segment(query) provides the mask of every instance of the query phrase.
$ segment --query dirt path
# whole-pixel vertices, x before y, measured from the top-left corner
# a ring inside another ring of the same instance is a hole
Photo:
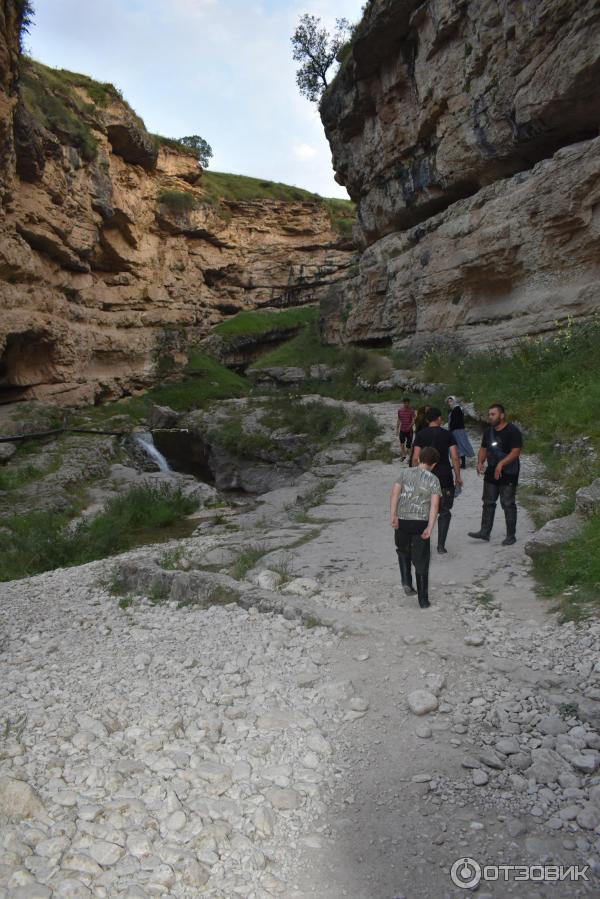
[[[328,658],[341,690],[348,681],[369,704],[365,715],[330,734],[340,775],[334,803],[320,825],[320,835],[303,855],[303,875],[297,882],[297,895],[335,899],[381,899],[458,896],[466,894],[451,883],[450,865],[461,856],[471,856],[483,864],[517,864],[543,861],[573,863],[573,841],[561,830],[538,827],[539,817],[515,815],[514,788],[503,771],[475,763],[490,778],[487,787],[475,787],[462,761],[492,741],[485,735],[482,744],[477,710],[489,711],[490,699],[514,696],[550,685],[545,664],[538,679],[535,661],[523,664],[522,646],[544,648],[543,627],[553,634],[557,626],[536,596],[523,546],[533,524],[521,508],[517,546],[501,547],[504,525],[501,509],[490,544],[477,543],[466,532],[479,526],[481,481],[472,467],[466,472],[464,491],[455,504],[446,557],[433,552],[430,579],[431,610],[423,610],[401,591],[391,529],[388,523],[388,497],[398,466],[364,462],[340,482],[314,514],[330,520],[319,538],[296,552],[296,569],[352,596],[364,622],[364,635],[344,639]],[[437,713],[417,718],[406,705],[409,692],[443,681]],[[483,884],[480,896],[557,896],[548,885]],[[505,733],[524,736],[518,723],[490,730],[494,741]],[[561,896],[591,895],[581,885],[561,884]],[[382,407],[377,413],[389,421],[393,410]],[[499,640],[493,629],[499,620],[502,626]],[[473,584],[482,599],[473,601]]]
[[[67,897],[201,899],[454,899],[465,894],[450,878],[452,863],[469,856],[480,864],[588,864],[589,882],[550,884],[481,883],[478,899],[599,897],[600,849],[600,622],[559,626],[536,596],[522,548],[532,525],[521,509],[517,546],[503,548],[501,520],[488,546],[465,536],[479,522],[481,482],[471,467],[456,505],[445,556],[433,555],[429,610],[401,592],[387,502],[399,465],[357,461],[360,445],[329,447],[295,485],[271,491],[231,521],[202,523],[193,537],[129,551],[118,557],[0,585],[0,612],[0,896],[16,899]],[[394,407],[370,406],[393,441]],[[430,711],[420,716],[411,710],[413,690],[425,691]],[[326,484],[335,484],[320,507],[309,508]]]

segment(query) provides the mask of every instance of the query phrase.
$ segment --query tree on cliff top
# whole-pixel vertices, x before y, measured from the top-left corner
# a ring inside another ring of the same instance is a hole
[[[312,102],[318,102],[328,85],[327,72],[336,60],[340,50],[347,40],[351,29],[350,23],[345,19],[336,19],[336,31],[332,35],[321,24],[320,18],[310,14],[305,14],[300,17],[299,23],[291,39],[294,60],[302,63],[296,74],[296,80],[301,93]]]
[[[207,168],[209,164],[209,160],[213,155],[213,151],[209,143],[204,139],[198,135],[183,136],[178,141],[180,144],[192,150],[202,167]]]
[[[19,23],[19,52],[23,53],[24,35],[29,32],[30,27],[33,23],[35,9],[31,0],[17,0],[16,5],[17,12]]]

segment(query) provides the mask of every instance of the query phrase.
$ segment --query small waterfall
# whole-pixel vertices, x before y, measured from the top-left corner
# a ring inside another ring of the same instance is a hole
[[[135,440],[147,455],[151,457],[154,462],[158,465],[161,471],[166,472],[172,471],[166,459],[154,445],[152,434],[149,432],[143,432],[141,433],[135,434]]]

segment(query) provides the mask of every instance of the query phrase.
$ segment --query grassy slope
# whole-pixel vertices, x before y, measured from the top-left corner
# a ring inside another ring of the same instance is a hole
[[[510,416],[525,428],[527,450],[540,454],[546,466],[550,483],[560,486],[566,498],[558,514],[572,512],[576,489],[600,476],[600,352],[600,318],[587,324],[576,328],[569,326],[548,339],[524,339],[517,344],[510,355],[490,352],[466,354],[455,347],[453,352],[431,351],[426,358],[425,374],[430,380],[446,382],[450,390],[474,402],[479,411],[494,402],[503,402]],[[600,513],[590,521],[582,538],[545,553],[535,562],[535,569],[543,592],[548,595],[561,595],[561,607],[566,617],[575,617],[594,607],[600,610]],[[588,445],[597,453],[596,458],[580,451],[557,453],[555,443],[569,443],[582,436],[589,437]],[[578,588],[571,596],[563,594],[573,586]]]
[[[233,340],[238,337],[258,337],[277,331],[303,327],[310,322],[315,321],[318,315],[318,308],[314,306],[304,306],[285,309],[280,311],[266,310],[244,311],[233,316],[216,325],[214,329],[215,333],[226,340]]]

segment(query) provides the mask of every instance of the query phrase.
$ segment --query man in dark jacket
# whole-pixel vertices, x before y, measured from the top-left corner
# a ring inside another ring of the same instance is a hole
[[[484,475],[482,520],[479,532],[469,532],[469,536],[473,538],[488,541],[492,530],[498,497],[504,511],[507,534],[501,545],[513,545],[516,541],[517,508],[516,503],[516,492],[520,468],[519,459],[523,443],[522,433],[515,425],[506,421],[505,407],[498,403],[491,406],[488,411],[489,426],[484,433],[478,455],[477,472]]]
[[[420,460],[420,450],[426,447],[434,447],[441,457],[438,463],[433,469],[433,473],[439,480],[442,493],[438,521],[437,548],[438,553],[446,553],[446,541],[451,519],[451,510],[453,506],[455,491],[455,486],[462,487],[462,483],[459,457],[455,438],[441,425],[441,410],[435,407],[430,407],[426,414],[428,426],[419,431],[414,438],[412,464],[414,466],[418,465]]]

